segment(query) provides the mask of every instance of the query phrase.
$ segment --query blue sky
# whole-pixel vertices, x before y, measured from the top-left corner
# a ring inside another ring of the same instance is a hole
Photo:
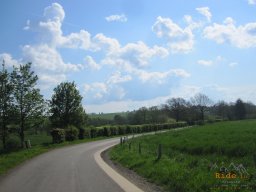
[[[22,63],[31,62],[40,79],[38,85],[46,99],[50,98],[54,87],[63,81],[75,81],[80,92],[84,97],[83,104],[87,112],[112,112],[133,110],[143,106],[150,106],[162,104],[171,97],[181,97],[189,99],[199,92],[207,95],[215,102],[222,100],[232,102],[239,98],[256,103],[256,78],[254,74],[256,70],[256,0],[199,0],[193,1],[181,0],[177,1],[167,0],[150,1],[144,0],[87,0],[61,1],[1,0],[0,5],[0,59],[5,61],[8,68]]]

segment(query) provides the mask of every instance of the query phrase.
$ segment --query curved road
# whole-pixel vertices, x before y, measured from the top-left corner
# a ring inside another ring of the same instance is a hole
[[[118,138],[99,141],[76,145],[50,151],[35,158],[16,168],[0,181],[0,192],[120,192],[124,191],[121,187],[108,176],[97,163],[94,156],[105,148],[119,142]]]

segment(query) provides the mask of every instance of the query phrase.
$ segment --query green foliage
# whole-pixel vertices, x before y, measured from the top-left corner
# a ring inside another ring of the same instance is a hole
[[[20,141],[18,136],[16,135],[9,135],[6,141],[6,150],[11,151],[16,150],[20,148]]]
[[[83,128],[79,128],[79,131],[78,138],[81,140],[85,138],[86,130]]]
[[[0,132],[3,148],[6,149],[6,139],[8,135],[7,124],[10,123],[10,118],[13,105],[12,106],[13,98],[12,94],[13,92],[13,87],[11,83],[11,80],[10,75],[4,67],[5,67],[5,64],[3,60],[3,68],[0,72]]]
[[[52,139],[53,143],[60,143],[65,141],[65,131],[64,129],[56,128],[51,131]]]
[[[74,126],[70,125],[66,127],[65,132],[65,137],[67,141],[73,141],[77,139],[78,138],[79,130]]]
[[[79,128],[84,126],[87,117],[84,110],[82,106],[82,97],[79,92],[74,82],[64,82],[60,84],[54,89],[54,93],[50,102],[50,113],[51,111],[52,115],[50,118],[53,125],[59,127],[65,127],[68,125],[74,125]]]
[[[19,133],[22,146],[24,142],[24,135],[25,125],[29,119],[33,118],[36,121],[41,116],[44,111],[44,102],[43,97],[44,96],[40,95],[40,90],[35,88],[38,78],[31,69],[31,63],[28,63],[24,65],[20,65],[19,68],[14,67],[14,69],[11,75],[12,82],[14,87],[14,91],[13,93],[15,101],[15,107],[17,110],[18,116],[18,120],[20,125],[20,129]]]
[[[122,146],[118,145],[111,152],[111,158],[125,166],[136,171],[136,172],[159,185],[163,186],[166,191],[184,191],[188,192],[201,191],[211,191],[211,189],[216,183],[213,171],[209,171],[209,165],[216,163],[219,165],[223,162],[228,165],[233,161],[236,165],[243,164],[250,175],[254,174],[256,170],[255,165],[255,155],[256,147],[255,143],[256,133],[256,120],[245,121],[223,122],[201,126],[180,130],[171,131],[167,133],[144,136],[132,139]],[[250,180],[242,181],[248,186],[252,186],[256,182],[255,177]],[[157,150],[160,143],[162,147],[161,158],[157,160]],[[141,154],[139,154],[139,146],[141,146]]]
[[[235,111],[236,119],[240,119],[238,120],[244,119],[246,115],[246,111],[244,102],[240,99],[238,99],[235,104]]]

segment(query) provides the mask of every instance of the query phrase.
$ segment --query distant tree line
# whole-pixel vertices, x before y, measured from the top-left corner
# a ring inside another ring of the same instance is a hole
[[[228,103],[224,101],[220,101],[215,104],[206,94],[198,93],[193,97],[188,100],[181,98],[172,98],[168,99],[165,103],[159,106],[148,107],[143,107],[139,109],[134,111],[128,112],[122,115],[118,114],[115,115],[112,120],[99,118],[89,118],[88,125],[100,126],[108,124],[117,125],[123,125],[127,124],[131,125],[154,124],[173,122],[178,122],[182,121],[186,122],[191,125],[196,124],[202,124],[208,121],[209,122],[217,120],[234,120],[251,119],[256,118],[256,107],[253,103],[249,102],[245,102],[238,98],[235,103]]]

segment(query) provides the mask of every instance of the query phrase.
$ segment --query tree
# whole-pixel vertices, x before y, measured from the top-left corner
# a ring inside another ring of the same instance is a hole
[[[245,106],[244,102],[240,99],[238,99],[235,104],[235,114],[236,118],[240,120],[245,118],[246,112]]]
[[[50,108],[51,116],[50,118],[53,125],[56,126],[63,128],[69,125],[73,125],[79,128],[83,126],[86,121],[87,116],[82,106],[82,97],[76,87],[75,83],[73,82],[63,82],[57,86],[54,90],[54,93],[50,102]]]
[[[192,102],[194,106],[196,106],[200,113],[201,119],[202,120],[204,121],[205,117],[205,113],[207,109],[207,107],[209,107],[212,102],[209,98],[209,97],[203,94],[199,93],[195,95],[191,100],[191,102]]]
[[[225,119],[229,118],[230,114],[230,106],[224,101],[219,101],[218,103],[214,105],[216,115],[219,117],[223,118],[221,119]]]
[[[172,115],[173,114],[175,118],[176,122],[180,121],[182,117],[182,115],[184,116],[186,105],[187,105],[185,100],[182,98],[174,98],[167,100],[167,107],[170,111]]]
[[[115,124],[121,125],[126,124],[126,118],[118,114],[117,113],[114,117],[114,120]]]
[[[9,74],[5,68],[5,64],[3,60],[3,66],[2,71],[0,71],[0,113],[0,124],[1,122],[0,129],[0,133],[2,140],[4,150],[5,148],[6,150],[6,145],[7,129],[7,125],[12,107],[12,103],[13,99],[12,95],[13,87],[11,84],[10,74]]]
[[[38,78],[34,73],[34,71],[31,71],[31,63],[28,63],[24,65],[20,65],[17,69],[17,67],[14,67],[14,69],[11,75],[11,79],[14,87],[13,96],[14,94],[14,104],[15,106],[18,110],[19,129],[19,133],[22,147],[24,146],[24,133],[25,127],[28,122],[28,120],[35,119],[36,119],[40,116],[41,116],[44,111],[44,101],[43,97],[40,93],[39,89],[35,88]]]

